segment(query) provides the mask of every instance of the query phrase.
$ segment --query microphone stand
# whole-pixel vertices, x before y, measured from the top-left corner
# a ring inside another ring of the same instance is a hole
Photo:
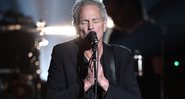
[[[92,46],[93,44],[92,48],[93,54],[92,53],[92,58],[94,69],[94,99],[97,99],[97,87],[98,83],[97,72],[98,74],[97,67],[98,69],[97,65],[98,67],[97,62],[97,43],[93,43]]]

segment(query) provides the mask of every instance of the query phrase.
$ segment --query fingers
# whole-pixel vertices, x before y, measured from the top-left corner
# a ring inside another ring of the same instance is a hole
[[[88,68],[88,72],[86,78],[85,79],[92,85],[94,85],[94,75],[95,77],[94,72],[94,68],[93,64],[94,63],[90,64]],[[97,74],[98,72],[97,76],[98,78],[99,72],[98,74],[99,70],[101,72],[102,71],[101,67],[102,69],[102,65],[100,68],[101,70],[97,69]],[[98,68],[100,67],[98,66],[97,66]]]
[[[88,73],[86,77],[86,80],[92,85],[94,85],[94,75],[95,77],[94,72],[94,68],[93,64],[91,64],[88,69]],[[102,80],[105,79],[104,72],[103,73],[103,68],[100,62],[99,63],[98,65],[97,68],[98,66],[97,71],[97,75],[98,83],[101,83]]]
[[[102,63],[99,63],[98,68],[98,81],[99,87],[100,85],[103,89],[103,90],[107,92],[107,91],[109,87],[109,82],[104,75],[103,68],[101,64]]]
[[[85,79],[92,85],[94,85],[94,73],[93,68],[88,68],[88,73]]]
[[[97,76],[98,82],[104,78],[105,78],[104,75],[103,68],[100,62],[99,62],[97,66],[96,64],[97,68]],[[93,79],[94,77],[94,66],[91,66],[90,71],[91,72],[88,72],[93,74]]]
[[[88,73],[85,79],[84,80],[84,91],[87,91],[93,84],[94,86],[94,71],[90,68],[88,68]]]

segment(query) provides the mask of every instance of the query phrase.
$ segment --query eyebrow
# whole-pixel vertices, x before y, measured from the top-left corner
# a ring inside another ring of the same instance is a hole
[[[93,20],[101,20],[103,18],[92,18],[94,19],[90,19]],[[87,19],[83,19],[80,21],[90,21]]]

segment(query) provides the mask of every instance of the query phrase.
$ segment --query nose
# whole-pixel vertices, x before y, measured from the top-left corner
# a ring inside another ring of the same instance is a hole
[[[94,25],[93,22],[89,22],[88,25],[88,30],[93,30],[94,29]]]

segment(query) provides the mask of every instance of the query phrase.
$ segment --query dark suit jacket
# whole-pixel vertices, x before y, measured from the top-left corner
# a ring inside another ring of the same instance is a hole
[[[48,71],[49,73],[47,83],[47,87],[46,98],[49,99],[79,99],[83,97],[84,99],[84,95],[86,95],[83,90],[83,85],[82,81],[84,74],[80,66],[81,64],[82,66],[81,60],[82,62],[81,54],[83,57],[83,49],[82,45],[83,41],[79,38],[60,44],[56,45],[53,49],[51,63],[50,61],[50,66]],[[110,46],[106,44],[104,44],[103,49],[103,54],[101,58],[101,62],[103,65],[104,73],[110,84],[108,90],[104,95],[104,99],[139,99],[141,98],[140,93],[136,79],[134,72],[133,58],[131,52],[126,48],[122,46]],[[112,53],[113,48],[113,52],[115,64],[115,70],[116,82],[117,83],[113,82],[114,78],[112,78],[113,73],[110,68],[110,53]],[[91,98],[86,97],[89,99]]]

